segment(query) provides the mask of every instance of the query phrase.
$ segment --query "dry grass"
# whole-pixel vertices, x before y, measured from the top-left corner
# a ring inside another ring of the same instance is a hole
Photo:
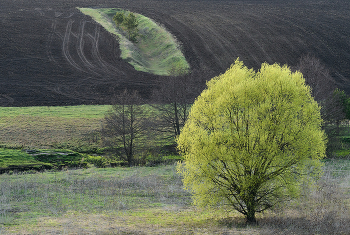
[[[86,134],[99,130],[101,126],[101,119],[95,118],[72,118],[56,117],[20,116],[14,117],[2,117],[0,123],[2,127],[0,133],[1,143],[7,146],[21,146],[37,148],[48,148],[59,143],[66,143],[77,144],[82,141]]]
[[[350,175],[348,170],[338,170],[349,167],[349,163],[342,161],[346,165],[335,168],[331,163],[328,164],[324,175],[318,182],[315,188],[305,188],[302,197],[289,205],[284,207],[265,217],[260,220],[261,234],[345,234],[350,234]]]
[[[78,170],[49,173],[41,173],[29,175],[0,175],[1,188],[0,193],[0,234],[350,234],[350,193],[350,175],[348,171],[338,171],[339,165],[335,167],[329,162],[325,176],[318,182],[317,187],[304,189],[303,197],[296,201],[273,211],[258,215],[259,225],[254,227],[245,227],[244,218],[238,213],[221,209],[199,209],[191,206],[190,195],[182,189],[182,183],[173,166],[148,167]]]
[[[92,133],[101,129],[101,122],[105,114],[111,107],[107,105],[81,105],[79,106],[62,106],[48,107],[44,106],[26,107],[0,107],[0,136],[1,144],[5,146],[33,148],[44,148],[55,147],[58,145],[64,145],[68,143],[74,146],[85,145],[89,145],[93,139]],[[85,138],[90,134],[90,138]]]
[[[90,149],[103,147],[100,134],[105,115],[112,107],[108,105],[79,105],[81,106],[33,107],[0,107],[0,145],[4,147],[36,148],[40,149],[53,148],[60,148],[69,149],[80,152],[81,149],[87,150]],[[151,137],[147,136],[147,141],[140,140],[142,146],[146,141],[151,149],[154,142],[160,145],[164,144],[168,144],[169,140],[164,138],[164,135],[157,133],[156,134],[150,133]],[[156,119],[159,115],[158,111],[148,105],[143,105],[142,109],[150,120]],[[170,141],[171,145],[174,142]]]
[[[5,127],[2,128],[0,138],[2,143],[8,146],[26,146],[40,148],[47,148],[57,143],[77,143],[85,136],[83,135],[100,129],[100,119],[84,118],[72,118],[50,117],[19,116],[15,118],[11,117],[5,117],[1,119],[1,124]]]

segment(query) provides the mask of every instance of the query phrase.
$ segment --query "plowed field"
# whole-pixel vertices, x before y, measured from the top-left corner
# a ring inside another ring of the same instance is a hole
[[[142,72],[135,71],[133,67],[121,59],[118,44],[114,37],[89,17],[82,14],[75,7],[114,7],[127,9],[144,15],[165,26],[182,44],[182,49],[195,75],[208,79],[223,72],[239,57],[249,67],[259,68],[262,62],[295,65],[302,55],[311,54],[319,58],[331,71],[338,83],[339,87],[350,93],[350,0],[327,0],[323,1],[309,0],[300,1],[296,0],[239,1],[211,0],[204,1],[186,0],[131,0],[1,0],[0,7],[0,106],[63,105],[92,104],[107,104],[111,102],[111,96],[124,88],[137,89],[146,97],[156,85],[157,81],[167,78]]]

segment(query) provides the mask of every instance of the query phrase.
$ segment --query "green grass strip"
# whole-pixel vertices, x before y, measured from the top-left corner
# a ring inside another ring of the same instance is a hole
[[[38,161],[32,156],[23,151],[14,149],[6,149],[0,148],[0,168],[6,168],[10,166],[19,165],[24,165],[39,164],[40,162]]]
[[[106,112],[111,109],[111,105],[80,105],[76,106],[43,106],[21,107],[0,107],[0,117],[11,117],[24,116],[45,117],[50,117],[73,118],[103,118]]]
[[[137,70],[159,75],[171,75],[171,70],[175,68],[182,71],[189,71],[190,67],[179,47],[179,44],[173,35],[170,34],[166,29],[147,17],[139,14],[135,14],[139,22],[139,26],[138,27],[140,36],[137,38],[139,42],[135,43],[128,40],[126,32],[116,26],[112,19],[117,12],[123,12],[127,15],[128,11],[116,8],[103,8],[99,9],[85,8],[77,8],[84,14],[90,16],[101,25],[109,32],[117,36],[120,45],[121,53],[121,58],[125,60],[133,66]]]

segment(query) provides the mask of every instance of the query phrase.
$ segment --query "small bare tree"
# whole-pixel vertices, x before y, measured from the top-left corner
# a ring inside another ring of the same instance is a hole
[[[310,86],[312,90],[312,94],[314,98],[318,103],[321,107],[321,115],[324,122],[324,130],[326,131],[328,138],[328,143],[327,150],[328,154],[332,152],[335,148],[338,148],[340,143],[339,138],[340,125],[341,121],[345,119],[346,115],[344,105],[344,100],[343,93],[338,91],[334,80],[330,74],[328,69],[320,62],[320,60],[313,56],[308,55],[301,58],[298,64],[295,69],[300,71],[303,75],[305,79],[306,84]]]
[[[159,85],[159,89],[154,90],[153,95],[153,107],[157,109],[160,112],[159,119],[157,122],[157,130],[163,132],[171,133],[170,137],[173,138],[179,135],[188,117],[190,107],[196,97],[200,94],[201,90],[201,83],[195,80],[193,74],[186,74],[186,72],[180,69],[174,68],[170,72],[171,76],[165,77],[163,81]]]
[[[126,89],[122,94],[118,95],[116,99],[116,104],[112,106],[112,108],[106,115],[104,119],[104,123],[102,129],[102,134],[106,139],[107,145],[121,146],[122,152],[120,155],[121,159],[126,161],[129,166],[135,165],[135,147],[137,144],[136,140],[141,137],[144,133],[145,127],[144,122],[145,124],[144,112],[141,106],[143,102],[137,92],[129,93]]]
[[[312,89],[312,94],[315,100],[319,102],[328,99],[332,96],[333,92],[336,88],[334,79],[331,76],[328,69],[322,64],[320,60],[315,57],[310,55],[307,55],[300,58],[298,65],[296,66],[296,70],[299,70],[303,75],[305,79],[307,85],[309,85]]]

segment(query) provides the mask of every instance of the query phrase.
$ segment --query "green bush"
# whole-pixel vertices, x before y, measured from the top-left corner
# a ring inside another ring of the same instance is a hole
[[[104,168],[110,165],[110,162],[105,157],[101,156],[92,156],[90,155],[86,157],[85,161],[89,163],[94,165],[96,167],[100,168]]]

